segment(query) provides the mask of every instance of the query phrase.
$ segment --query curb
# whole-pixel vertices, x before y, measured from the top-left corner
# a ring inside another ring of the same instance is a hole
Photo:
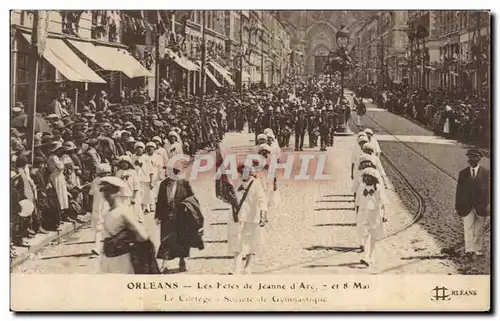
[[[64,237],[72,234],[78,231],[84,227],[90,224],[90,219],[91,215],[88,214],[79,218],[86,222],[82,223],[78,223],[64,222],[60,225],[61,231],[52,231],[47,234],[38,234],[32,239],[28,241],[29,245],[28,247],[15,247],[17,254],[16,258],[11,258],[10,262],[10,266],[11,270],[16,267],[28,260],[32,255],[41,250],[51,243]]]

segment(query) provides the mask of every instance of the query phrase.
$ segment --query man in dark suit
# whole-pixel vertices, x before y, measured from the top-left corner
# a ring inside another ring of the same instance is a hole
[[[482,155],[480,151],[476,149],[469,149],[467,154],[469,166],[460,172],[457,185],[455,208],[459,216],[462,217],[464,225],[464,231],[465,251],[467,259],[472,259],[473,255],[482,256],[482,238],[484,230],[485,217],[489,215],[490,207],[490,171],[479,164]]]

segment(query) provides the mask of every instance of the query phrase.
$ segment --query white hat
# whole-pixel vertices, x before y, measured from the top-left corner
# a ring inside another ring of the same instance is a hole
[[[362,136],[367,136],[366,132],[364,131],[360,131],[362,132],[359,132],[357,136],[359,137]]]
[[[362,170],[360,174],[361,174],[361,176],[367,175],[371,176],[375,178],[380,182],[381,181],[380,174],[377,169],[371,168],[366,168]]]
[[[364,150],[368,150],[375,151],[375,147],[372,143],[368,142],[367,143],[363,145],[362,149]]]
[[[45,117],[47,119],[60,119],[60,116],[56,114],[51,114]]]
[[[139,148],[137,147],[142,147],[143,149],[145,148],[145,144],[141,142],[136,142],[134,145],[134,149]]]
[[[17,113],[22,112],[22,109],[18,107],[14,107],[13,110],[13,112]]]
[[[111,173],[111,166],[107,163],[102,163],[98,165],[96,169],[96,173],[99,174],[107,173]]]
[[[274,140],[275,136],[273,132],[270,132],[266,134],[267,138],[273,138]]]
[[[363,153],[359,158],[359,163],[366,162],[370,162],[374,165],[376,165],[377,161],[376,160],[376,156]]]
[[[368,139],[366,135],[362,135],[358,137],[358,143],[363,142],[368,142]]]
[[[122,188],[126,186],[126,184],[123,180],[118,177],[114,176],[108,176],[101,178],[100,183],[104,183]]]
[[[177,141],[180,142],[180,138],[179,134],[175,131],[171,131],[170,133],[169,131],[168,137],[176,137]]]
[[[269,133],[273,133],[273,130],[269,128],[267,128],[262,132],[266,135]]]
[[[259,153],[264,150],[270,153],[272,152],[272,151],[271,147],[267,144],[261,144],[260,146],[259,144],[258,151]]]
[[[373,135],[374,133],[372,129],[368,128],[366,128],[365,130],[364,128],[364,132],[367,134],[369,134]]]
[[[133,168],[135,167],[130,157],[126,155],[123,155],[119,157],[118,160],[119,164],[121,162],[126,162],[131,166],[129,167]]]
[[[162,143],[162,139],[158,136],[154,136],[152,139],[153,142],[157,141],[161,143]]]
[[[118,130],[116,131],[112,134],[112,138],[115,139],[119,139],[121,137],[122,133],[122,131]]]
[[[152,142],[148,142],[146,145],[146,147],[153,147],[155,150],[157,146],[156,147],[156,143]]]
[[[263,140],[267,140],[267,136],[268,135],[264,134],[260,133],[262,134],[258,134],[257,139],[257,141],[263,139]]]

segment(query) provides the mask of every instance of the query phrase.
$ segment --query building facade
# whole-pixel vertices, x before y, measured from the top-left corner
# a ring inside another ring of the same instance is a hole
[[[74,11],[48,10],[46,22],[48,33],[47,48],[39,67],[38,93],[50,100],[56,91],[62,88],[66,91],[84,93],[106,90],[114,97],[119,97],[124,86],[130,87],[145,86],[151,99],[155,98],[157,83],[156,63],[159,64],[159,78],[176,85],[187,94],[198,94],[208,85],[208,90],[220,87],[236,87],[243,60],[243,81],[247,83],[263,83],[268,86],[284,79],[289,51],[289,36],[274,13],[266,11],[220,11],[110,10],[86,10]],[[14,10],[11,15],[12,102],[22,101],[26,104],[28,92],[28,61],[34,13],[30,11]],[[202,50],[205,49],[207,84],[202,84],[201,73]],[[203,34],[205,42],[203,47]]]
[[[355,42],[354,50],[356,54],[358,67],[355,72],[360,80],[366,82],[374,82],[382,86],[386,86],[392,82],[399,83],[407,76],[405,65],[406,61],[407,47],[407,37],[406,33],[407,23],[407,12],[403,11],[385,11],[383,12],[372,12],[357,22],[351,32]]]
[[[290,61],[293,74],[300,75],[321,74],[324,70],[324,66],[327,57],[330,52],[336,50],[337,46],[335,36],[341,24],[349,28],[368,13],[360,11],[314,11],[304,10],[302,11],[283,11],[279,12],[279,16],[290,37],[290,44],[292,51]]]
[[[460,11],[385,11],[374,12],[357,21],[350,30],[355,42],[354,50],[358,61],[358,67],[356,72],[362,82],[374,82],[383,87],[391,84],[404,82],[413,88],[425,88],[429,90],[445,89],[452,90],[459,87],[476,90],[490,81],[489,63],[490,41],[490,18],[488,12]]]

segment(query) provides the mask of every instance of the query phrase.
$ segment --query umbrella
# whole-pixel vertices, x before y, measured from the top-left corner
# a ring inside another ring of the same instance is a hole
[[[52,130],[51,126],[49,124],[45,119],[40,116],[37,115],[35,118],[35,131],[40,132],[51,132]],[[27,122],[28,118],[27,114],[23,114],[19,116],[18,116],[12,120],[11,126],[15,128],[22,128],[22,127],[26,128],[27,126]]]

